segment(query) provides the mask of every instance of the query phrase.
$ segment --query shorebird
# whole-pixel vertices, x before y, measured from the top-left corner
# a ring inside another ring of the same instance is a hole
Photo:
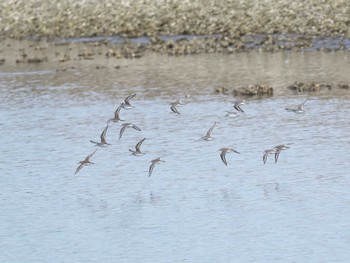
[[[159,157],[151,161],[151,164],[149,168],[149,177],[150,177],[152,173],[155,166],[156,165],[162,163],[160,162],[164,162],[166,161],[159,159],[162,157]]]
[[[279,155],[282,150],[287,150],[285,149],[291,148],[285,145],[286,144],[282,144],[277,146],[276,145],[273,149],[275,152],[275,163],[277,163]]]
[[[125,121],[121,119],[120,118],[119,113],[121,109],[123,106],[123,104],[121,104],[116,110],[114,114],[114,117],[108,120],[107,123],[108,125],[111,121],[112,122]]]
[[[106,133],[109,126],[109,125],[108,123],[102,132],[100,136],[100,142],[97,142],[90,140],[90,142],[96,144],[98,146],[102,146],[100,147],[109,145],[111,144],[107,143],[106,138]]]
[[[130,102],[131,99],[137,95],[135,94],[133,94],[125,98],[122,104],[122,107],[125,109],[130,109],[135,107],[131,105]]]
[[[307,97],[307,98],[304,102],[300,104],[295,108],[296,107],[292,108],[286,108],[287,111],[289,111],[297,113],[303,113],[304,111],[304,107],[305,103],[309,100],[309,97]]]
[[[180,113],[177,109],[177,107],[183,105],[181,101],[181,99],[178,99],[174,102],[170,103],[170,107],[171,111],[180,115]]]
[[[213,136],[212,138],[211,134],[213,130],[216,125],[216,121],[213,126],[207,131],[206,135],[202,136],[201,139],[208,141],[213,140]]]
[[[263,158],[263,163],[265,164],[267,160],[268,156],[268,155],[273,154],[275,154],[275,149],[268,149],[264,151]]]
[[[133,154],[131,155],[137,156],[141,156],[145,154],[146,153],[141,152],[141,148],[140,150],[141,145],[146,139],[147,138],[143,138],[142,140],[137,143],[135,147],[135,151],[130,149],[128,150]]]
[[[120,140],[125,130],[125,129],[130,128],[132,128],[138,131],[141,131],[141,129],[137,126],[131,123],[124,123],[123,125],[122,123],[122,128],[121,128],[119,136],[119,140]]]
[[[90,158],[94,155],[97,150],[97,148],[93,153],[89,155],[82,161],[78,162],[78,164],[80,164],[77,168],[75,172],[76,175],[80,170],[81,170],[83,166],[85,166],[89,164],[93,164],[94,163],[90,161]]]
[[[226,155],[226,153],[234,152],[238,154],[240,154],[240,153],[232,148],[222,148],[218,151],[221,151],[220,158],[221,156],[221,159],[226,166],[227,166]]]
[[[235,102],[234,102],[233,106],[236,110],[241,112],[244,113],[244,112],[241,108],[240,106],[246,104],[246,101],[244,100],[239,100]]]

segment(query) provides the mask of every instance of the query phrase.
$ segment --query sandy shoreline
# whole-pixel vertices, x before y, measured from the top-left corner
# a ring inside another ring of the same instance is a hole
[[[0,36],[19,39],[26,37],[49,37],[113,36],[118,35],[126,37],[187,34],[198,35],[207,35],[219,33],[232,36],[240,36],[250,34],[292,33],[310,35],[337,36],[350,37],[350,6],[348,0],[321,0],[307,1],[299,0],[291,2],[284,0],[268,0],[264,1],[248,0],[209,1],[199,0],[188,1],[184,0],[145,0],[141,1],[113,0],[100,1],[96,0],[82,0],[78,1],[60,0],[53,1],[37,0],[10,0],[0,2]]]
[[[128,46],[112,45],[101,42],[70,42],[63,44],[57,44],[49,41],[7,40],[0,41],[0,69],[4,74],[8,73],[21,72],[25,75],[27,71],[32,72],[50,72],[54,76],[63,76],[63,81],[73,81],[80,76],[86,78],[93,77],[88,81],[89,85],[96,82],[96,86],[109,81],[117,75],[120,81],[136,88],[145,81],[145,87],[150,88],[154,85],[171,89],[179,86],[178,81],[183,81],[181,86],[192,90],[195,95],[198,89],[196,82],[201,83],[206,79],[207,84],[204,88],[210,87],[208,94],[221,94],[231,96],[264,98],[284,94],[336,94],[341,96],[349,93],[350,87],[348,75],[347,58],[347,51],[333,52],[281,52],[271,53],[255,51],[247,52],[238,52],[231,55],[213,54],[204,54],[197,56],[178,57],[163,55],[147,49],[140,53],[136,50],[128,50]],[[233,71],[244,67],[248,74],[240,73],[235,81],[231,81]],[[294,69],[295,74],[288,78],[283,75],[289,75],[290,67]],[[307,77],[300,77],[300,67],[302,72],[307,71]],[[280,78],[284,81],[275,82],[270,79]],[[237,80],[242,78],[246,80],[237,85]],[[324,72],[315,77],[314,71]],[[160,72],[162,76],[159,80],[160,84],[156,80]],[[196,75],[196,81],[192,77]],[[285,72],[281,73],[283,67]]]
[[[291,2],[284,0],[267,0],[263,1],[247,0],[210,1],[198,0],[144,0],[140,1],[120,0],[107,0],[102,2],[95,0],[81,0],[77,1],[65,0],[46,1],[42,0],[9,0],[0,2],[0,65],[11,63],[40,63],[50,61],[56,61],[62,63],[77,59],[91,60],[101,55],[104,59],[115,58],[139,58],[150,52],[176,56],[210,53],[228,54],[256,50],[265,52],[288,51],[327,51],[350,50],[350,6],[347,0],[321,0],[307,1],[299,0]],[[59,39],[69,38],[90,37],[89,41],[77,44],[72,41],[61,43]],[[147,43],[134,42],[131,37],[147,36]],[[121,44],[111,40],[108,36],[122,36],[125,41]],[[162,36],[178,36],[175,38],[162,39]],[[191,36],[205,35],[205,37],[187,38]],[[77,54],[71,54],[71,49],[77,49]],[[67,46],[60,49],[61,44]],[[97,40],[96,36],[103,37]]]

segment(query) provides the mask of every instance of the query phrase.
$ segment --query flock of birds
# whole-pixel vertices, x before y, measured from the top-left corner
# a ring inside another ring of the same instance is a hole
[[[103,130],[100,136],[100,141],[98,142],[91,140],[89,141],[99,147],[104,147],[110,145],[106,139],[106,134],[108,129],[111,122],[125,121],[120,118],[120,113],[121,109],[131,109],[135,107],[129,101],[137,95],[133,94],[124,99],[124,100],[116,110],[114,113],[114,117],[108,120],[106,126]],[[83,160],[78,163],[79,165],[74,173],[76,174],[85,166],[94,163],[90,160],[97,150],[97,148],[94,152],[89,155]],[[120,130],[119,135],[119,141],[127,128],[132,128],[138,131],[142,131],[137,125],[130,123],[123,123]],[[145,154],[145,153],[141,151],[141,147],[142,143],[147,139],[144,138],[138,142],[135,146],[135,150],[129,149],[132,155],[137,156],[141,156]],[[166,162],[159,157],[153,160],[152,159],[149,169],[149,178],[152,173],[155,166],[159,163]],[[178,104],[174,104],[175,111],[171,108],[175,113],[181,114],[176,110],[176,106],[180,105],[181,101],[179,99]]]
[[[116,110],[114,113],[114,117],[108,120],[106,126],[103,130],[100,136],[100,141],[98,142],[90,140],[90,142],[100,147],[104,147],[110,145],[106,140],[106,134],[108,129],[111,122],[125,121],[120,118],[119,114],[122,109],[131,109],[135,107],[129,101],[137,95],[133,94],[124,99],[124,100]],[[263,154],[263,163],[265,164],[269,155],[274,155],[275,159],[275,163],[277,163],[280,153],[284,150],[290,148],[287,144],[282,144],[274,147],[270,149],[265,150]],[[74,173],[77,174],[83,167],[94,163],[91,160],[92,156],[96,153],[97,149],[89,155],[83,160],[78,163],[79,165]],[[239,152],[232,148],[224,147],[219,149],[220,153],[220,157],[223,163],[227,166],[226,154],[233,152],[239,154]],[[141,151],[141,147],[142,143],[147,139],[145,137],[135,145],[135,150],[129,149],[132,155],[137,156],[141,156],[145,154],[145,153]],[[141,129],[134,124],[130,123],[123,123],[120,130],[119,135],[119,141],[127,128],[131,128],[141,132]],[[286,110],[291,112],[298,113],[303,113],[305,103],[309,100],[309,96],[307,99],[297,106],[290,108],[286,108]],[[177,108],[183,104],[180,98],[175,101],[170,103],[170,109],[173,113],[181,115]],[[148,171],[149,177],[152,175],[153,170],[156,165],[162,162],[166,162],[159,157],[158,158],[151,160],[151,164]],[[233,107],[236,111],[244,113],[244,111],[241,106],[246,104],[246,100],[239,100],[234,102]],[[213,140],[212,132],[216,125],[216,121],[213,126],[209,129],[205,135],[201,137],[202,140],[209,141]],[[235,116],[237,115],[237,112],[227,112],[226,117]]]

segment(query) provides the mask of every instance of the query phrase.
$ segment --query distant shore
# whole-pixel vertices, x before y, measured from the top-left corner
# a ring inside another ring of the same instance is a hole
[[[62,37],[103,36],[121,36],[126,37],[172,35],[200,35],[223,34],[231,36],[236,36],[260,34],[274,34],[289,33],[306,35],[339,36],[350,37],[350,6],[348,0],[315,0],[311,1],[297,0],[292,2],[284,0],[268,0],[264,1],[250,0],[219,0],[215,1],[195,0],[144,0],[140,1],[122,0],[82,0],[78,1],[62,0],[47,1],[43,0],[9,0],[0,2],[0,36],[18,39],[29,37],[50,38]]]
[[[40,0],[9,0],[0,2],[0,65],[13,61],[17,63],[38,63],[57,60],[63,62],[75,59],[92,59],[98,53],[107,58],[140,58],[147,52],[152,52],[176,56],[210,53],[220,53],[227,54],[256,50],[264,52],[293,51],[327,51],[350,50],[350,6],[347,0],[316,0],[310,1],[298,0],[291,2],[284,0],[267,0],[263,1],[249,0],[217,0],[213,1],[197,0],[107,0],[103,1],[93,0],[56,0],[52,1]],[[59,45],[74,45],[74,41],[82,44],[84,51],[80,51],[76,58],[69,52],[58,49]],[[60,50],[60,56],[52,57],[51,53],[56,53]],[[123,41],[115,41],[116,37]]]

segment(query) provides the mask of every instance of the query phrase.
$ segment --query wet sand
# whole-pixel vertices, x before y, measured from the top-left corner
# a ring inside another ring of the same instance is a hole
[[[78,87],[94,87],[94,92],[103,93],[107,97],[113,98],[113,89],[115,85],[126,88],[132,92],[143,92],[142,96],[151,97],[183,95],[211,95],[215,94],[222,95],[257,98],[283,95],[304,94],[315,96],[322,94],[336,94],[341,96],[350,93],[349,87],[350,81],[348,71],[349,65],[348,52],[343,51],[335,52],[286,52],[269,53],[256,51],[235,53],[230,55],[220,54],[204,54],[196,56],[169,56],[147,51],[142,57],[133,59],[107,55],[111,47],[89,43],[75,42],[62,45],[55,45],[46,41],[37,42],[25,40],[21,41],[6,40],[6,51],[0,53],[6,61],[0,67],[3,74],[19,72],[19,83],[28,81],[25,72],[50,72],[50,78],[41,79],[43,85],[59,87],[68,83],[77,83]],[[253,93],[258,90],[263,90],[266,88],[267,93]]]

